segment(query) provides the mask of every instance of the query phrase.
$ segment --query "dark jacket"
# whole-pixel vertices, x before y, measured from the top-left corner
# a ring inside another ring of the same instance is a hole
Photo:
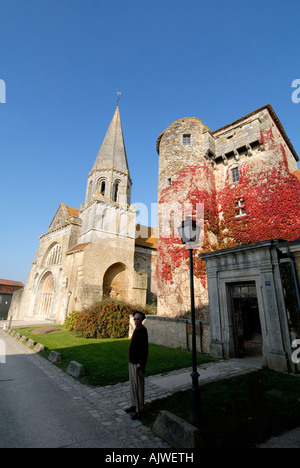
[[[142,325],[138,326],[140,327],[136,327],[131,338],[129,347],[128,358],[129,362],[135,364],[139,364],[145,368],[147,360],[148,354],[148,336],[147,329]]]

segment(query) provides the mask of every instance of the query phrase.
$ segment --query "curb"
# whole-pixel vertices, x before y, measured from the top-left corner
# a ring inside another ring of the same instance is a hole
[[[37,353],[44,351],[45,349],[44,345],[37,343],[32,339],[28,339],[24,336],[22,336],[18,333],[13,330],[8,328],[7,325],[4,325],[3,330],[4,331],[14,338],[15,338],[21,343],[22,343],[33,351]],[[77,362],[71,361],[68,366],[67,373],[76,378],[79,378],[87,374],[86,373],[84,366]],[[48,359],[50,362],[54,363],[61,362],[62,358],[61,354],[51,349]]]
[[[38,353],[42,351],[45,349],[43,345],[39,343],[35,344],[34,340],[30,339],[28,339],[24,336],[22,336],[18,333],[16,333],[13,329],[9,329],[6,324],[5,326],[4,324],[3,331],[4,331],[12,337],[16,339],[20,342],[22,343],[29,348]]]

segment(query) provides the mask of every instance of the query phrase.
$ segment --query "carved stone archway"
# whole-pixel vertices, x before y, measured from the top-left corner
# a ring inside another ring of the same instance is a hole
[[[38,301],[35,308],[35,315],[41,316],[46,318],[50,316],[52,307],[54,290],[54,278],[52,273],[49,271],[44,274],[44,275],[40,283],[38,293]]]

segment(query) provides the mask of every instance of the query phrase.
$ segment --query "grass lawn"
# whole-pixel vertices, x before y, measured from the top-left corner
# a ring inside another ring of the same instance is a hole
[[[70,361],[77,361],[85,367],[88,375],[80,379],[83,383],[95,386],[103,386],[123,382],[128,380],[128,355],[129,339],[87,339],[76,337],[76,335],[62,327],[57,327],[58,331],[45,334],[35,334],[31,332],[37,328],[28,328],[16,329],[15,331],[45,346],[45,353],[40,353],[47,357],[52,349],[58,352],[62,355],[62,361],[58,364],[62,369],[66,369]],[[166,347],[149,344],[149,357],[145,375],[150,375],[161,374],[173,370],[192,366],[192,353],[184,350],[166,348]],[[201,364],[214,360],[212,357],[204,355],[198,354],[198,363]]]
[[[267,370],[262,370],[252,373],[203,385],[200,388],[202,411],[202,419],[199,427],[206,448],[250,448],[288,430],[300,425],[300,376],[282,374]],[[127,356],[129,343],[129,339],[113,340],[87,339],[79,338],[62,327],[57,327],[58,331],[47,334],[34,334],[32,328],[17,329],[18,333],[44,345],[46,349],[44,353],[46,358],[52,349],[61,353],[63,359],[59,366],[65,370],[72,359],[84,365],[89,375],[80,380],[89,385],[102,386],[128,380]],[[192,353],[182,350],[172,349],[151,344],[149,348],[149,361],[147,367],[147,375],[162,374],[171,370],[191,366]],[[161,409],[167,410],[187,421],[189,420],[190,406],[190,390],[174,394],[170,397],[155,401],[147,405],[142,422],[151,427]],[[212,357],[198,354],[198,365],[214,360]]]
[[[202,410],[202,421],[199,427],[206,448],[250,448],[269,439],[270,437],[280,435],[285,431],[300,425],[300,376],[282,374],[267,370],[262,370],[253,373],[203,385],[200,389]],[[160,410],[164,409],[188,421],[190,410],[190,391],[176,393],[170,397],[156,401],[148,405],[142,422],[151,427]]]

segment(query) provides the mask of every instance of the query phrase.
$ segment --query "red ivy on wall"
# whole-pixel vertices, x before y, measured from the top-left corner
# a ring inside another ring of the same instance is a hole
[[[279,238],[290,240],[300,237],[300,185],[298,179],[289,172],[286,154],[283,146],[276,143],[271,128],[261,133],[261,141],[270,158],[270,151],[274,151],[274,166],[252,163],[251,158],[241,164],[239,182],[235,184],[230,184],[228,175],[223,189],[216,192],[215,188],[213,168],[208,164],[184,168],[178,173],[170,186],[163,190],[158,204],[175,202],[182,204],[189,202],[193,208],[191,214],[195,219],[197,203],[204,203],[204,240],[201,250],[194,249],[194,274],[205,288],[206,278],[205,264],[199,257],[199,253],[263,240]],[[160,294],[164,296],[164,291],[168,294],[168,286],[174,285],[176,273],[184,268],[188,269],[188,251],[176,234],[177,226],[173,227],[173,233],[168,237],[160,239],[158,249],[158,259],[157,276]],[[237,216],[236,204],[239,200],[244,202],[245,215]],[[275,157],[279,150],[281,158]],[[266,153],[262,152],[262,160]]]
[[[201,221],[196,219],[197,209],[197,204],[204,203],[204,240],[201,250],[202,252],[212,248],[212,244],[208,236],[209,232],[214,233],[216,240],[219,227],[218,216],[218,211],[216,201],[216,192],[214,186],[214,178],[213,169],[206,165],[183,168],[177,175],[171,186],[163,190],[159,202],[159,206],[164,203],[171,204],[176,202],[182,209],[183,214],[183,205],[189,203],[191,210],[189,214],[199,223]],[[174,282],[174,274],[176,270],[184,265],[188,272],[189,260],[189,255],[188,250],[182,243],[177,231],[178,227],[171,223],[171,232],[169,236],[160,238],[158,248],[158,256],[159,260],[158,265],[157,278],[160,291],[163,284],[167,282],[172,285]],[[206,287],[206,277],[205,264],[199,257],[200,249],[194,249],[194,273],[196,278],[200,278],[202,285]]]
[[[227,179],[224,189],[218,192],[218,204],[221,215],[219,239],[219,248],[271,239],[281,238],[287,240],[291,240],[300,237],[300,185],[298,179],[289,172],[286,154],[282,145],[275,145],[271,129],[261,135],[261,140],[268,151],[277,148],[281,153],[282,161],[274,160],[274,166],[264,165],[259,166],[245,163],[241,164],[240,178],[238,183],[230,186]],[[244,200],[246,216],[236,216],[235,205],[238,200]]]

